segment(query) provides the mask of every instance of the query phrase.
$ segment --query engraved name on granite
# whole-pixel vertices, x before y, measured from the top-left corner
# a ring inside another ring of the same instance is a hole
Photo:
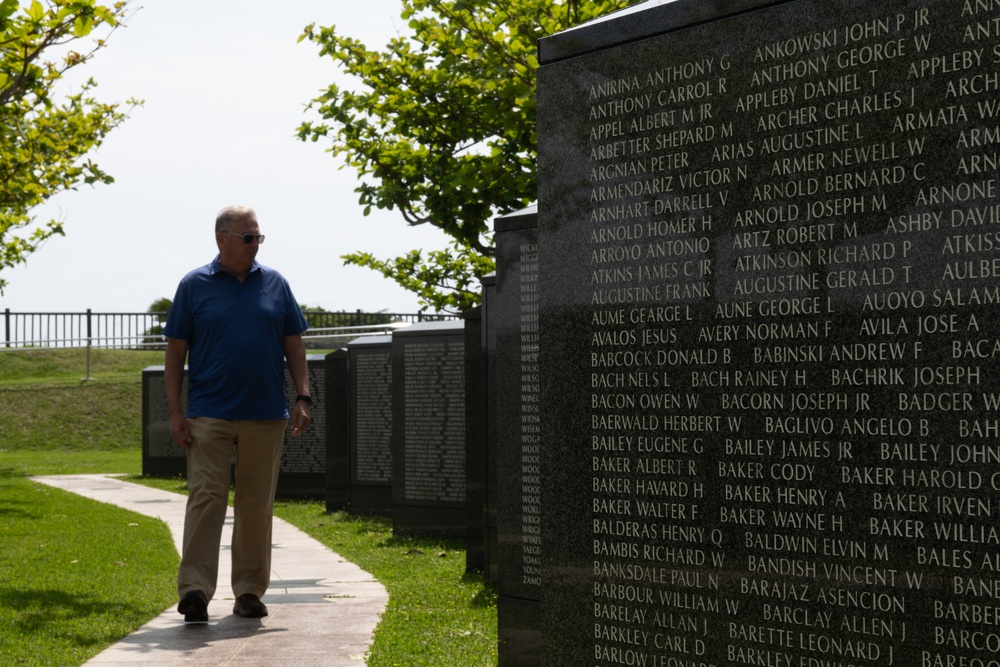
[[[606,20],[542,40],[538,89],[541,492],[542,665],[966,665],[995,663],[1000,644],[1000,373],[995,366],[1000,344],[1000,4],[994,0],[719,2],[682,1],[644,4]]]
[[[419,323],[392,334],[392,451],[393,527],[397,534],[437,535],[464,538],[467,530],[465,512],[465,342],[462,322]]]

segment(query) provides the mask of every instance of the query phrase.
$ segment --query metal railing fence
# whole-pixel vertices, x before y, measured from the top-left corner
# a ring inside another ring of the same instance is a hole
[[[135,349],[162,348],[166,342],[161,332],[166,320],[166,312],[128,313],[93,312],[90,308],[82,312],[14,312],[4,309],[3,335],[0,349],[100,347],[114,349]],[[455,320],[456,316],[444,314],[416,314],[349,312],[334,312],[306,310],[304,314],[310,326],[306,339],[332,339],[384,333],[400,326],[425,321]]]

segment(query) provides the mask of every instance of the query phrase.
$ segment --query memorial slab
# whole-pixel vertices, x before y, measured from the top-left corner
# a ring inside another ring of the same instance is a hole
[[[466,475],[465,470],[465,347],[463,322],[419,323],[392,334],[392,441],[393,531],[401,535],[441,536],[464,540],[467,533],[465,502]]]
[[[326,491],[327,464],[326,460],[327,442],[327,364],[325,355],[309,354],[307,359],[310,393],[312,400],[310,425],[303,434],[292,436],[290,425],[286,432],[276,495],[283,498],[325,498]],[[290,403],[288,409],[291,415],[296,393],[290,374],[285,370],[286,392]]]
[[[349,499],[351,511],[362,514],[389,514],[392,510],[392,485],[393,471],[391,442],[393,425],[392,390],[392,335],[358,338],[348,345],[350,384],[350,488]]]
[[[487,383],[487,355],[485,315],[487,307],[486,298],[486,289],[484,284],[482,304],[463,312],[465,344],[465,437],[466,441],[465,456],[466,489],[465,494],[466,524],[466,572],[486,572],[488,568],[489,548],[488,507],[488,433],[490,405],[490,388]]]
[[[151,366],[142,370],[142,475],[161,477],[186,476],[186,457],[182,449],[173,443],[170,433],[164,374],[164,366]],[[185,407],[188,385],[186,369],[182,384],[182,402]]]
[[[327,511],[337,511],[349,509],[350,505],[351,470],[350,423],[350,377],[349,354],[346,348],[329,353],[326,357],[326,482],[325,500]]]
[[[499,651],[504,664],[537,664],[540,645],[539,604],[541,585],[541,414],[539,404],[540,380],[538,330],[539,298],[538,282],[537,209],[533,207],[497,219],[494,226],[498,268],[492,312],[496,340],[497,450],[497,485],[498,615],[502,617]]]
[[[485,380],[486,421],[484,425],[486,442],[485,501],[486,539],[483,570],[487,580],[496,583],[498,576],[498,488],[499,484],[497,468],[498,454],[496,435],[497,431],[496,346],[495,288],[497,276],[493,273],[483,277],[482,337],[485,359]]]
[[[997,661],[1000,551],[1000,337],[1000,103],[1000,3],[990,0],[719,2],[678,1],[645,5],[541,41],[538,83],[541,468],[541,665],[984,665]]]

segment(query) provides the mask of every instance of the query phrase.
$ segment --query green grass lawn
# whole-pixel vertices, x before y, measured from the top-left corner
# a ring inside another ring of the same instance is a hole
[[[163,611],[174,600],[176,568],[179,560],[165,523],[29,481],[19,473],[0,469],[0,617],[0,665],[78,665]]]
[[[141,369],[162,363],[162,353],[94,350],[91,359],[91,382],[80,383],[86,372],[86,358],[81,350],[32,350],[0,353],[0,546],[0,665],[79,665],[175,602],[174,584],[178,559],[166,527],[157,521],[28,481],[27,476],[40,474],[127,473],[134,480],[183,494],[183,481],[141,478]],[[380,579],[390,593],[390,604],[378,628],[368,662],[371,666],[447,665],[451,667],[497,665],[496,592],[478,575],[465,575],[465,553],[457,543],[393,537],[390,520],[329,513],[317,502],[278,502],[275,513]]]
[[[377,630],[368,665],[377,666],[425,666],[429,667],[486,666],[497,664],[497,614],[495,590],[486,583],[481,574],[465,574],[465,551],[460,545],[445,541],[393,537],[389,519],[359,517],[340,512],[328,513],[317,503],[278,503],[276,513],[377,578],[389,590],[390,602]]]

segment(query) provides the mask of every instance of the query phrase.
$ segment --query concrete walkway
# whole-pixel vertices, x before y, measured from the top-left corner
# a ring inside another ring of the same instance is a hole
[[[175,605],[147,624],[88,662],[87,666],[128,665],[188,666],[195,665],[362,667],[376,625],[389,600],[386,590],[373,577],[284,521],[274,519],[271,587],[263,598],[270,615],[262,619],[246,619],[232,614],[233,596],[229,587],[230,569],[229,546],[232,528],[232,511],[230,507],[222,542],[218,591],[209,606],[209,624],[186,626]],[[113,504],[166,522],[180,551],[186,497],[101,475],[34,476],[33,480],[103,502]]]

